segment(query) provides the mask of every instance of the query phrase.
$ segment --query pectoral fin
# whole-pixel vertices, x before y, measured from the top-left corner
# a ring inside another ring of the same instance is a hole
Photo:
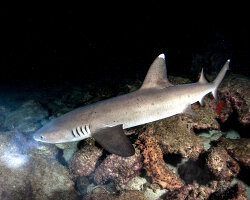
[[[124,133],[122,126],[123,125],[119,125],[114,127],[105,128],[98,132],[97,132],[92,135],[97,142],[105,149],[111,153],[116,154],[121,156],[126,157],[134,155],[135,151],[135,150],[132,144],[125,134]]]

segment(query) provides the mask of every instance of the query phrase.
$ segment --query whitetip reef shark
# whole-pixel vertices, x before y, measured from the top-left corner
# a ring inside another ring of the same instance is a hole
[[[33,137],[37,141],[48,143],[61,143],[77,141],[92,137],[105,149],[109,152],[125,157],[134,155],[135,149],[130,141],[124,133],[124,129],[144,124],[169,117],[181,113],[191,113],[191,104],[199,101],[202,106],[204,103],[203,99],[205,95],[211,92],[216,100],[216,92],[218,87],[229,68],[230,59],[225,63],[215,80],[211,82],[207,82],[205,78],[202,69],[199,81],[196,83],[177,85],[173,85],[168,81],[165,63],[165,55],[161,54],[153,62],[140,89],[130,93],[98,102],[93,104],[78,108],[59,117],[51,121],[36,132]]]

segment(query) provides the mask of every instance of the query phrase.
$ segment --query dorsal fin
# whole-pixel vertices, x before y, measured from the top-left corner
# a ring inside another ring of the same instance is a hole
[[[202,84],[204,84],[208,83],[208,82],[205,77],[203,71],[203,67],[202,69],[199,80],[198,82]]]
[[[159,89],[171,86],[174,86],[168,81],[167,76],[167,72],[165,62],[165,56],[164,54],[160,54],[154,61],[151,65],[145,79],[141,88],[141,89],[154,88],[159,88]]]

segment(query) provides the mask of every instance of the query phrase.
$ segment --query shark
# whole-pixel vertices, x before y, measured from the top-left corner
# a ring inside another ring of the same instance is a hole
[[[150,67],[143,83],[139,89],[133,92],[101,101],[85,106],[76,109],[60,116],[49,122],[35,132],[33,138],[37,141],[47,143],[62,143],[78,141],[91,137],[105,149],[109,152],[120,156],[127,157],[134,155],[135,150],[130,140],[125,134],[124,129],[148,123],[166,118],[183,113],[192,113],[191,104],[198,102],[204,106],[204,97],[211,92],[216,100],[217,89],[229,68],[229,64],[230,60],[227,60],[214,81],[208,82],[205,77],[202,69],[200,77],[198,82],[188,84],[174,85],[168,81],[164,54],[160,54],[153,62]]]

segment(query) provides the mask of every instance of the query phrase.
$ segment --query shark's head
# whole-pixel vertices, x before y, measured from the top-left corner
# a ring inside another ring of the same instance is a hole
[[[67,129],[61,128],[59,127],[61,126],[56,126],[52,121],[41,128],[34,134],[33,138],[37,141],[47,143],[61,143],[70,141],[73,137]]]
[[[38,130],[33,136],[33,138],[37,141],[47,143],[60,143],[71,142],[81,140],[86,138],[87,134],[82,134],[81,129],[82,131],[81,127],[74,127],[74,126],[70,124],[70,120],[66,121],[60,119],[62,118],[57,118],[59,119],[53,120]]]

